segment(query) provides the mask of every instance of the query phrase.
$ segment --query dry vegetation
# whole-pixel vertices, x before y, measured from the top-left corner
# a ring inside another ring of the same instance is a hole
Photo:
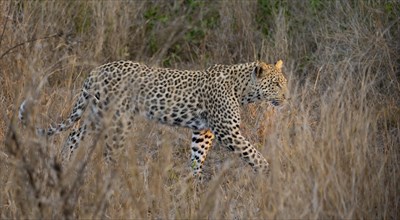
[[[333,1],[328,0],[278,1],[273,0],[200,2],[189,0],[176,2],[162,1],[0,1],[0,141],[0,218],[128,218],[132,219],[155,218],[267,219],[272,218],[284,219],[295,218],[397,219],[400,215],[400,172],[400,27],[399,23],[400,7],[398,1],[353,0]],[[243,132],[262,152],[272,164],[272,171],[269,177],[257,177],[246,164],[219,145],[215,145],[205,165],[206,181],[196,189],[190,176],[189,154],[190,133],[187,129],[166,127],[138,118],[128,146],[115,167],[107,166],[102,160],[101,139],[87,140],[77,159],[68,166],[60,167],[59,152],[67,134],[48,139],[34,136],[34,127],[57,122],[67,115],[84,79],[92,68],[100,64],[119,59],[130,59],[148,64],[175,68],[200,69],[215,63],[231,64],[259,59],[272,62],[282,58],[285,62],[285,70],[290,82],[291,100],[286,109],[277,112],[261,105],[246,107],[243,116]],[[24,97],[32,97],[37,103],[29,109],[30,123],[25,129],[16,120],[16,110]]]

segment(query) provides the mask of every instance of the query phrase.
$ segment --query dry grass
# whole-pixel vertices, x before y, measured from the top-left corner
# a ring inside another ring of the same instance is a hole
[[[0,106],[2,117],[0,124],[0,218],[136,218],[146,218],[277,219],[301,218],[396,219],[400,216],[399,174],[400,166],[400,76],[399,72],[400,30],[399,20],[400,6],[397,1],[326,1],[322,0],[302,1],[225,1],[204,3],[193,1],[160,2],[126,1],[0,1],[0,8]],[[88,71],[98,64],[117,59],[130,59],[153,65],[198,69],[214,63],[238,63],[259,59],[273,62],[278,59],[285,59],[285,69],[290,82],[291,100],[286,109],[275,111],[259,105],[245,107],[242,129],[247,138],[259,148],[273,165],[270,177],[256,177],[249,167],[217,144],[212,150],[205,166],[207,180],[195,190],[190,174],[189,155],[190,134],[188,130],[162,126],[138,118],[128,145],[116,166],[108,166],[102,162],[102,139],[87,140],[79,152],[79,157],[68,166],[61,167],[59,157],[60,148],[67,134],[48,139],[36,137],[33,127],[56,122],[66,116]],[[30,126],[22,128],[15,118],[18,106],[25,97],[32,97],[37,103],[29,109]]]

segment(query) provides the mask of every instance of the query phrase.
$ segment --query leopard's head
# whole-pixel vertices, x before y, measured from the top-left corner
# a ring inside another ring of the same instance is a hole
[[[287,86],[287,80],[284,75],[282,70],[283,66],[283,61],[279,60],[274,64],[267,64],[263,62],[257,62],[256,66],[252,74],[253,90],[254,88],[253,99],[256,100],[271,102],[270,103],[275,106],[279,106],[283,104],[286,100],[288,91]]]

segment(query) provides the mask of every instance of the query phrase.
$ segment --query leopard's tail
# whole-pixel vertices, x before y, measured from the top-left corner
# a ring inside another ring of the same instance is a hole
[[[85,82],[79,97],[76,103],[74,104],[73,109],[68,118],[64,120],[60,123],[55,126],[50,126],[45,129],[41,128],[37,128],[36,131],[37,134],[43,136],[51,136],[57,134],[66,130],[73,126],[76,122],[80,120],[90,101],[91,97],[90,93],[91,85],[90,76]],[[27,99],[22,102],[22,104],[20,105],[18,117],[22,124],[25,125],[27,124],[27,113],[26,111],[31,104],[32,106],[32,100]]]

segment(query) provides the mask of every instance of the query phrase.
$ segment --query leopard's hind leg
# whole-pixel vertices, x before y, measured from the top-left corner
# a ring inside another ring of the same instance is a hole
[[[118,102],[115,106],[114,111],[110,124],[111,125],[105,135],[105,142],[104,157],[107,162],[115,162],[119,156],[126,144],[127,138],[132,128],[133,120],[133,115],[131,105],[130,97],[128,95],[127,97]]]

